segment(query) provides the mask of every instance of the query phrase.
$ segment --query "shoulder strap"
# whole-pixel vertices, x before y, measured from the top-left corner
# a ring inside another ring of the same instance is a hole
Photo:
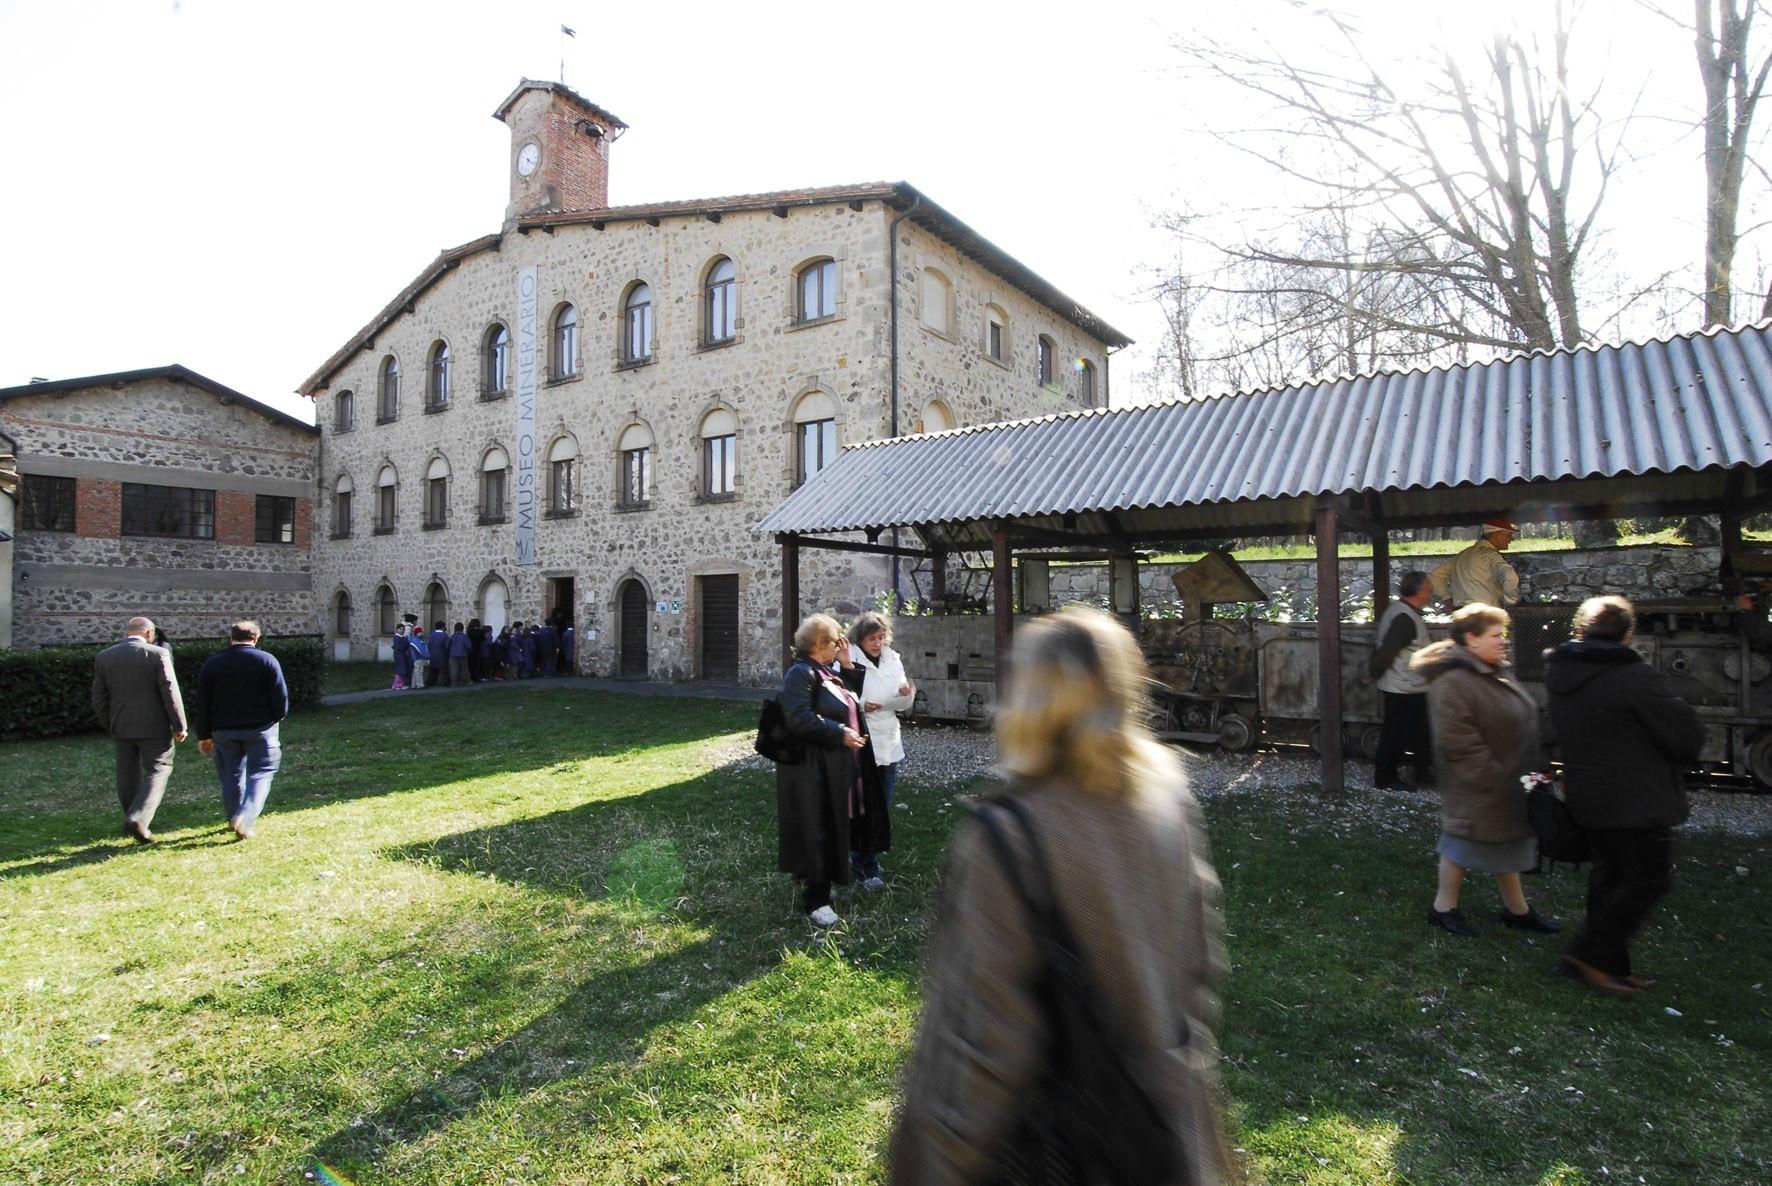
[[[994,796],[970,807],[982,827],[986,839],[1017,898],[1021,901],[1037,930],[1044,928],[1045,913],[1029,891],[1024,881],[1018,862],[998,820],[998,808],[1013,812],[1008,796]]]

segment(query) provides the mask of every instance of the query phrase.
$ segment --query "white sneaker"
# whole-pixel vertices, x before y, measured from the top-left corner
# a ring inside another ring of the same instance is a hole
[[[839,916],[830,905],[824,905],[811,912],[808,917],[816,926],[825,927],[834,925],[840,921]]]

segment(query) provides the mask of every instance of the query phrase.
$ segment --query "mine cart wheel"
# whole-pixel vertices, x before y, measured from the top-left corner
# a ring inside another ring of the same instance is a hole
[[[1320,757],[1323,752],[1323,726],[1319,723],[1312,726],[1309,731],[1307,741],[1309,749],[1313,755]]]
[[[1255,739],[1254,728],[1247,719],[1234,713],[1229,713],[1220,717],[1217,724],[1219,744],[1223,749],[1233,752],[1244,752],[1253,747]]]
[[[1369,725],[1360,731],[1358,748],[1363,757],[1369,760],[1375,759],[1378,751],[1382,735],[1382,727],[1375,725]]]
[[[1772,729],[1758,734],[1749,744],[1746,755],[1746,764],[1751,775],[1760,788],[1764,790],[1772,790]]]

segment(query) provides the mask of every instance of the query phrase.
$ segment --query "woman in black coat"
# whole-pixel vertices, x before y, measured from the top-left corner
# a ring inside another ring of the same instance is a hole
[[[840,676],[830,668],[844,642],[840,624],[822,613],[804,620],[795,634],[795,657],[776,694],[787,725],[802,745],[800,761],[777,765],[778,867],[802,882],[804,909],[815,924],[828,927],[839,920],[831,904],[831,885],[850,882],[850,852],[878,853],[890,849],[890,822],[860,700],[861,670],[850,667]]]

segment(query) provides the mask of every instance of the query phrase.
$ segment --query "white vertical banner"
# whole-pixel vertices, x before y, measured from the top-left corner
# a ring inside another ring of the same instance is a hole
[[[538,345],[538,270],[534,266],[520,270],[517,283],[516,365],[516,391],[515,516],[515,562],[519,565],[536,565],[535,526],[539,508],[538,464],[536,454],[536,417]]]

